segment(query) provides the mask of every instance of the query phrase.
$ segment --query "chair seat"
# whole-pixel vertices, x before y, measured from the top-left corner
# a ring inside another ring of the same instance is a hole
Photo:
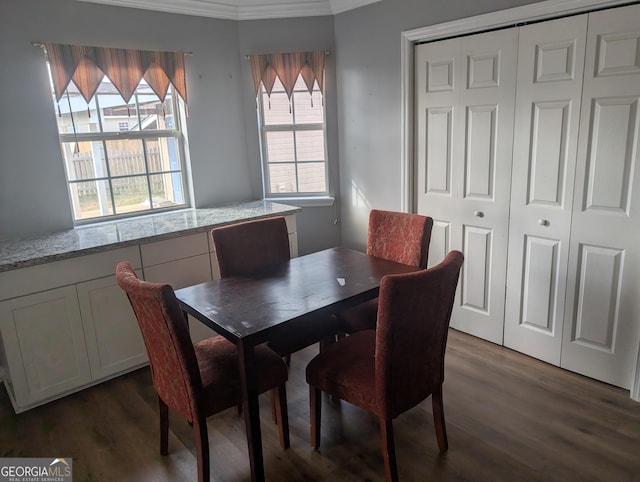
[[[309,362],[306,371],[306,379],[308,384],[325,392],[376,414],[380,413],[375,401],[377,397],[372,392],[375,388],[375,352],[376,334],[375,330],[364,330],[342,339],[336,343],[328,346],[318,355]]]
[[[200,371],[205,399],[205,404],[208,414],[213,414],[236,405],[242,401],[237,349],[235,345],[221,336],[215,336],[193,344]],[[256,378],[258,393],[262,393],[277,387],[287,380],[288,374],[286,365],[281,358],[275,352],[263,345],[255,347]]]
[[[352,334],[364,330],[375,329],[376,325],[378,304],[378,298],[375,298],[344,311],[337,315],[339,322],[339,329],[345,333]]]

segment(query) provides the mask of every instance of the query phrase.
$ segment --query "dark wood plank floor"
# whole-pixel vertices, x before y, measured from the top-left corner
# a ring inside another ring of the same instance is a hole
[[[450,448],[446,456],[439,455],[432,421],[430,399],[397,419],[394,424],[400,478],[404,481],[448,480],[489,481],[596,481],[640,481],[640,405],[629,399],[629,392],[585,378],[453,330],[449,337],[444,398]],[[0,395],[0,456],[73,457],[75,481],[188,481],[196,479],[193,433],[185,420],[172,415],[168,457],[159,456],[157,405],[148,369],[144,369],[16,416],[3,389]],[[304,378],[304,367],[317,350],[315,346],[294,355],[288,386],[291,448],[285,452],[279,448],[277,430],[270,420],[268,396],[260,398],[266,475],[270,481],[372,481],[385,480],[376,418],[346,403],[334,404],[324,397],[321,452],[313,452],[309,445],[308,390]],[[208,420],[213,481],[242,481],[250,479],[243,419],[230,409]]]

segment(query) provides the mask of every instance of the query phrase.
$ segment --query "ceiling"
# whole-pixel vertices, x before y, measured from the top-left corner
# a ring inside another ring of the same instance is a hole
[[[77,0],[88,2],[151,10],[192,15],[237,20],[242,20],[313,16],[332,15],[377,2],[382,0]]]

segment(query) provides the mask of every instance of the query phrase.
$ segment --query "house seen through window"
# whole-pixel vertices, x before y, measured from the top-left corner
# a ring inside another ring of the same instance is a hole
[[[316,82],[311,95],[300,75],[296,82],[290,101],[280,80],[276,79],[270,98],[261,84],[258,99],[258,113],[260,126],[263,168],[264,189],[266,197],[286,197],[328,195],[328,181],[325,128],[325,111],[321,93]]]
[[[171,86],[163,103],[145,81],[141,80],[129,102],[125,102],[106,75],[88,104],[71,81],[59,102],[54,101],[60,139],[74,219],[78,221],[185,206],[188,202],[185,187],[180,120],[179,98]]]

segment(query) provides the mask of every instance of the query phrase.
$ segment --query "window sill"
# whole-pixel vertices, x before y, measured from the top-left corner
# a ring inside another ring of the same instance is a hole
[[[335,197],[331,196],[320,196],[314,197],[308,196],[310,197],[268,197],[264,200],[280,203],[288,204],[300,207],[326,207],[333,206],[335,202]]]

